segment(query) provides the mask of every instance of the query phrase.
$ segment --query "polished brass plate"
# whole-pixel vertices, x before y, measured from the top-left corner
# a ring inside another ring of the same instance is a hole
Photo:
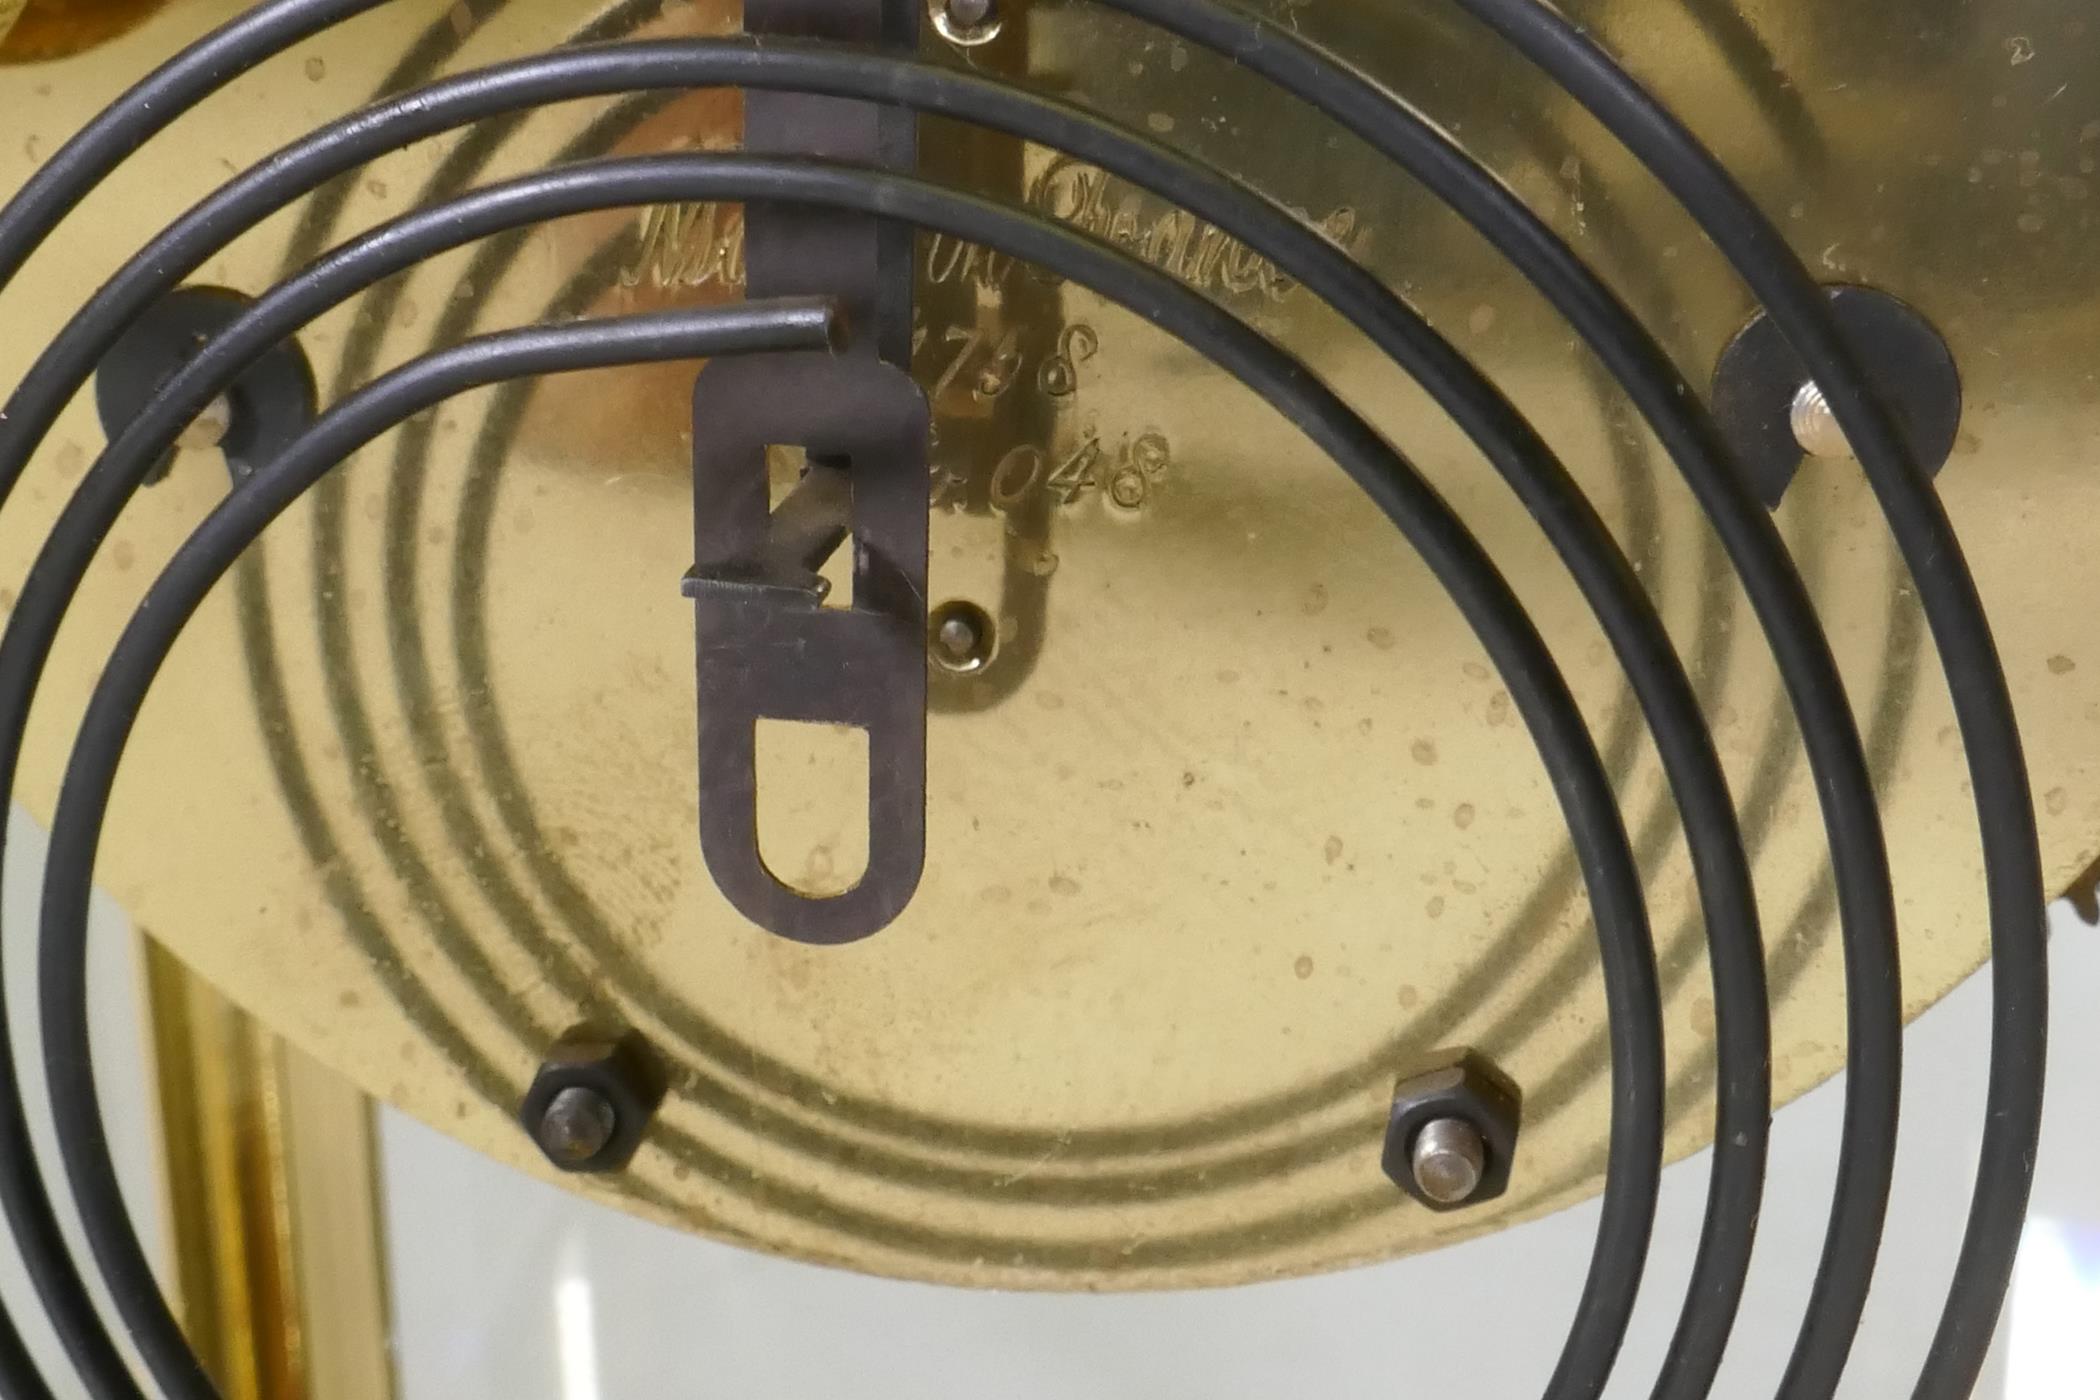
[[[1091,295],[944,239],[923,239],[919,373],[937,409],[933,600],[974,599],[1000,619],[993,665],[935,688],[926,882],[898,925],[850,950],[795,948],[734,918],[702,869],[694,827],[688,369],[592,376],[464,398],[367,451],[277,528],[181,644],[132,743],[101,868],[112,893],[230,996],[373,1093],[512,1165],[544,1170],[509,1115],[544,1046],[579,1020],[637,1024],[675,1065],[673,1095],[627,1180],[566,1184],[709,1235],[879,1272],[993,1287],[1088,1288],[1227,1284],[1383,1258],[1555,1208],[1598,1189],[1608,1100],[1603,1006],[1586,909],[1542,767],[1475,642],[1400,540],[1330,462],[1194,355]],[[1991,605],[2024,719],[2054,889],[2092,861],[2099,664],[2083,634],[2100,573],[2081,536],[2100,495],[2088,461],[2096,268],[2090,194],[2100,153],[2099,36],[2072,0],[1591,1],[1573,6],[1739,170],[1820,273],[1906,298],[1946,333],[1966,378],[1965,428],[1940,483]],[[1563,453],[1638,564],[1693,669],[1742,805],[1766,912],[1780,1094],[1791,1099],[1843,1063],[1842,986],[1817,807],[1763,640],[1688,494],[1615,391],[1533,293],[1421,190],[1241,71],[1076,1],[1027,5],[993,46],[947,56],[1067,94],[1243,175],[1323,224],[1491,370]],[[1081,224],[1186,277],[1303,355],[1420,463],[1480,533],[1552,641],[1608,753],[1649,878],[1668,999],[1672,1154],[1708,1139],[1713,1008],[1675,815],[1606,644],[1529,520],[1425,398],[1275,269],[1153,198],[1051,155],[928,122],[921,144],[930,171]],[[1694,228],[1563,98],[1438,4],[1283,0],[1266,8],[1355,57],[1445,125],[1544,212],[1662,333],[1696,383],[1753,308]],[[1927,1007],[1986,956],[1977,841],[1937,660],[1856,468],[1810,465],[1778,514],[1844,665],[1885,801],[1902,911],[1907,1010]],[[0,301],[5,382],[147,231],[296,131],[409,79],[407,53],[448,72],[562,41],[584,18],[552,0],[458,8],[401,0],[249,77],[140,155]],[[736,296],[742,265],[736,210],[658,209],[574,221],[440,260],[320,322],[303,339],[326,395],[476,327]],[[201,279],[255,291],[349,232],[438,194],[584,152],[734,144],[737,101],[704,92],[641,111],[592,102],[397,155],[238,242]],[[1453,1045],[1485,1053],[1524,1087],[1527,1118],[1510,1196],[1469,1214],[1430,1216],[1379,1175],[1381,1117],[1395,1079]],[[226,487],[213,455],[192,452],[132,506],[85,592],[38,711],[24,795],[43,817],[92,675],[144,582]],[[72,59],[0,69],[0,189],[11,187],[129,79],[233,7],[192,0]],[[770,849],[814,886],[852,878],[858,809],[824,745],[791,738],[766,763]],[[10,588],[103,437],[83,398],[0,519],[0,582]],[[727,32],[735,9],[707,0],[608,13],[606,32]]]

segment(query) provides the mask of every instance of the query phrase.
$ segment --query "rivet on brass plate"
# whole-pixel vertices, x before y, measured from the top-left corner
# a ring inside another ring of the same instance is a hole
[[[929,649],[935,664],[945,671],[958,675],[974,674],[989,665],[997,650],[996,623],[982,607],[966,600],[953,600],[934,609],[929,624]]]
[[[930,0],[930,17],[937,32],[947,41],[960,47],[975,47],[990,43],[998,37],[1002,28],[999,0]]]

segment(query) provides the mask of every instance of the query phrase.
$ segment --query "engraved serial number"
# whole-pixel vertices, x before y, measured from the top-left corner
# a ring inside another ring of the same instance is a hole
[[[1096,496],[1117,512],[1136,513],[1153,504],[1166,484],[1173,456],[1168,440],[1159,432],[1149,431],[1111,447],[1095,432],[1087,432],[1076,445],[1054,453],[1032,444],[1015,447],[1000,459],[989,480],[989,503],[995,514],[1010,515],[1042,500],[1067,509]],[[933,504],[938,508],[956,508],[966,499],[971,478],[968,471],[936,465],[933,470]]]
[[[1030,382],[1046,398],[1054,402],[1068,401],[1079,390],[1082,366],[1100,351],[1098,332],[1084,322],[1063,327],[1051,345],[1029,348],[1021,326],[1012,326],[1001,333],[973,326],[948,326],[936,338],[921,317],[914,325],[913,362],[932,375],[929,397],[936,407],[950,402],[949,394],[965,390],[976,403],[994,403],[1019,383]]]

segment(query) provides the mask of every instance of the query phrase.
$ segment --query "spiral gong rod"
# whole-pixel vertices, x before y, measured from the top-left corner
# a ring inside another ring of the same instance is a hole
[[[1519,607],[1454,518],[1382,440],[1285,355],[1222,310],[1140,262],[1042,220],[934,187],[849,169],[728,157],[660,157],[576,168],[565,177],[580,188],[593,179],[625,179],[625,201],[765,198],[885,213],[1013,253],[1089,285],[1185,338],[1267,397],[1344,463],[1409,533],[1457,598],[1504,669],[1518,707],[1541,735],[1577,841],[1601,852],[1601,887],[1594,893],[1616,1008],[1613,1022],[1628,1073],[1652,1073],[1659,1064],[1659,1028],[1638,885],[1602,768],[1545,650]],[[74,1156],[76,1192],[111,1208],[92,1210],[91,1234],[129,1233],[117,1200],[106,1193],[114,1178],[92,1132],[93,1105],[76,1101],[60,1134],[93,1164]],[[1659,1147],[1659,1089],[1649,1084],[1631,1112],[1615,1114],[1615,1133],[1644,1147],[1629,1174],[1644,1194],[1627,1216],[1643,1225],[1652,1215],[1653,1175]],[[160,1301],[141,1287],[117,1290],[139,1306],[129,1319],[150,1360],[165,1346],[171,1352],[153,1365],[164,1376],[179,1373],[183,1343]],[[87,1029],[72,1014],[65,952],[51,963],[50,1004],[60,1017],[51,1068],[60,1071],[72,1052],[57,1049]],[[135,1239],[129,1249],[97,1246],[101,1262],[144,1285]],[[165,603],[145,608],[141,619],[169,618]],[[245,489],[221,510],[247,512]]]
[[[1764,1054],[1761,1043],[1752,1043],[1745,1049],[1730,1044],[1723,1048],[1732,1063],[1750,1067],[1730,1074],[1730,1085],[1748,1085],[1724,1104],[1726,1119],[1726,1141],[1740,1144],[1734,1159],[1751,1163],[1748,1199],[1756,1199],[1756,1162],[1761,1155],[1756,1148],[1765,1136],[1762,1121],[1768,1096],[1764,1082]],[[172,257],[172,247],[181,249],[181,236],[188,229],[208,226],[208,222],[221,222],[217,211],[238,209],[252,217],[252,208],[241,208],[249,181],[242,181],[208,203],[208,215],[188,218],[129,269],[128,273],[143,267],[154,269],[164,284],[171,270],[181,266],[181,260]],[[1737,1010],[1739,993],[1731,990],[1747,986],[1750,995],[1759,1000],[1741,1014],[1736,1014],[1729,1020],[1738,1027],[1748,1026],[1762,1034],[1762,996],[1756,979],[1762,970],[1751,953],[1756,947],[1756,938],[1739,936],[1736,961],[1739,968],[1747,968],[1747,978],[1722,981],[1722,1000],[1732,1010]],[[158,293],[158,285],[137,285],[137,280],[121,274],[106,290],[99,306],[90,306],[90,312],[75,324],[83,329],[98,319],[113,319],[112,313],[121,307],[127,295],[133,303],[146,304]],[[1739,868],[1735,877],[1735,895],[1718,897],[1709,889],[1706,900],[1710,907],[1719,907],[1716,928],[1722,928],[1728,919],[1734,919],[1740,929],[1753,905],[1747,896],[1747,871],[1741,871],[1741,856],[1737,853],[1733,857]],[[1102,155],[1111,168],[1128,168],[1135,178],[1146,178],[1152,173],[1139,166],[1132,166],[1128,157],[1116,161],[1111,143],[1102,138],[1102,132],[1096,123],[1096,130],[1080,129],[1091,137],[1086,141],[1071,141],[1068,136],[1046,132],[1036,133],[1090,155]],[[604,71],[625,71],[631,83],[647,77],[647,71],[631,71],[641,46],[634,46],[634,50],[607,50],[586,55],[566,55],[580,68],[587,59]],[[1569,515],[1568,501],[1579,499],[1562,474],[1562,484],[1542,492],[1535,488],[1529,494],[1536,512],[1551,522]],[[1185,191],[1191,184],[1191,169],[1181,162],[1179,177],[1159,182],[1167,192],[1202,212],[1218,205],[1217,197],[1194,197]],[[413,118],[427,123],[448,112],[443,101],[428,101],[428,94],[396,105],[399,118]],[[1709,746],[1703,737],[1703,726],[1683,723],[1686,718],[1695,718],[1695,712],[1690,712],[1682,682],[1677,682],[1680,693],[1675,723],[1666,727],[1674,733],[1681,733],[1709,752]],[[853,74],[853,65],[866,62],[841,55],[822,55],[814,51],[802,66],[815,69],[810,78],[823,78],[826,68]],[[368,150],[379,146],[387,139],[397,139],[392,120],[373,119],[358,123],[356,129]],[[471,76],[458,84],[450,84],[451,92],[466,92],[485,104],[503,92],[501,87],[489,81],[489,76]],[[284,187],[307,185],[312,181],[295,181],[308,168],[286,156],[267,164],[267,171]],[[1728,861],[1728,850],[1740,850],[1732,826],[1732,819],[1726,819],[1729,824],[1719,828],[1726,837],[1726,844],[1701,839],[1701,833],[1695,830],[1695,843],[1702,857],[1716,850],[1723,850],[1719,861]],[[979,107],[993,107],[992,115],[1005,115],[994,108],[1003,96],[1009,109],[1019,100],[990,84],[979,84],[979,92],[974,92]],[[1317,241],[1273,210],[1268,210],[1267,224],[1297,234],[1300,248]],[[1362,272],[1352,270],[1358,300],[1363,300],[1363,288],[1368,284],[1385,300],[1389,311],[1397,303]],[[683,71],[668,71],[665,79],[692,82],[710,75],[704,66],[696,72],[690,62]],[[1651,625],[1650,636],[1640,643],[1650,655],[1667,655],[1667,647],[1659,643],[1659,629]],[[518,70],[521,80],[544,80],[546,61]],[[741,67],[762,73],[773,71],[773,52],[766,52],[764,58],[772,67],[761,67],[752,62],[753,55],[741,55]],[[1630,573],[1618,559],[1619,587],[1628,596],[1638,596],[1630,584]],[[1721,792],[1719,797],[1705,800],[1705,812],[1726,814],[1726,799]],[[1739,1257],[1746,1259],[1749,1234],[1746,1224],[1737,1228]],[[780,76],[770,82],[791,82],[798,79],[795,63],[786,63]],[[1410,333],[1419,340],[1423,333],[1419,320],[1407,313],[1399,323],[1413,327]],[[1419,377],[1422,372],[1422,354],[1403,355],[1403,363],[1410,363]],[[1655,703],[1655,685],[1642,683],[1636,677],[1636,682],[1648,699],[1647,703]],[[96,359],[97,347],[82,345],[82,359]],[[1681,754],[1672,754],[1672,770],[1682,776]],[[676,50],[665,50],[652,56],[658,59],[677,59]],[[1497,404],[1496,395],[1480,395],[1477,389],[1473,399]],[[939,73],[925,73],[912,73],[923,85],[926,78],[939,78]],[[182,255],[188,258],[207,255],[192,248],[185,248]],[[1228,218],[1226,222],[1237,230],[1244,226],[1242,218]],[[834,78],[834,90],[853,90],[853,84],[841,84]],[[1614,633],[1623,642],[1627,634],[1622,624]],[[1327,257],[1334,262],[1346,262],[1328,250]],[[1602,538],[1602,531],[1592,522],[1592,534]],[[1320,289],[1331,283],[1331,277],[1318,280]],[[1715,867],[1711,858],[1703,858],[1704,867]],[[1392,333],[1383,337],[1389,349],[1392,344]],[[1747,1222],[1748,1210],[1734,1216]],[[1447,390],[1438,390],[1438,394],[1449,401]],[[1449,348],[1445,347],[1442,353],[1449,362]],[[1592,568],[1592,585],[1599,574]],[[336,160],[341,160],[345,153],[335,153]],[[1508,448],[1500,456],[1508,461]],[[735,52],[731,52],[728,59],[737,59]],[[1153,160],[1153,166],[1159,166],[1159,160]],[[1449,369],[1445,369],[1445,378],[1449,378]],[[1015,124],[1008,114],[1008,124]],[[1608,554],[1615,559],[1615,549]],[[1034,130],[1028,126],[1020,126],[1025,130]],[[861,89],[868,85],[861,80]],[[1504,404],[1504,416],[1509,417]],[[351,153],[352,161],[358,153]]]
[[[714,81],[775,84],[850,96],[889,95],[919,107],[1021,133],[1144,183],[1272,257],[1366,330],[1479,439],[1577,570],[1585,590],[1600,607],[1656,731],[1684,808],[1710,926],[1721,950],[1722,1053],[1730,1067],[1716,1136],[1731,1145],[1727,1166],[1745,1176],[1748,1208],[1730,1213],[1733,1278],[1746,1266],[1769,1098],[1755,905],[1727,792],[1682,671],[1625,560],[1546,447],[1499,394],[1386,288],[1272,202],[1238,191],[1155,142],[1116,129],[1069,106],[922,65],[770,41],[762,52],[736,41],[676,41],[557,54],[472,74],[375,108],[354,124],[359,146],[348,151],[306,141],[263,163],[170,230],[113,280],[75,326],[84,333],[76,361],[93,362],[101,352],[85,333],[160,295],[186,261],[208,257],[234,219],[255,219],[333,169],[437,126],[526,101],[651,85],[694,85]],[[69,515],[53,537],[79,536]],[[190,238],[190,229],[216,231],[209,243]],[[408,254],[397,252],[386,268],[405,266]],[[1702,1291],[1703,1307],[1726,1307]],[[27,678],[24,664],[0,672]],[[26,594],[17,616],[32,616]]]
[[[1841,1189],[1832,1220],[1878,1231],[1893,1159],[1896,1048],[1901,1016],[1895,997],[1893,916],[1876,809],[1847,703],[1811,605],[1762,507],[1743,485],[1716,433],[1660,347],[1578,258],[1478,163],[1381,89],[1303,41],[1223,9],[1127,0],[1133,13],[1231,55],[1337,118],[1423,180],[1502,249],[1564,311],[1616,373],[1662,438],[1715,522],[1781,662],[1833,829],[1842,918],[1852,979],[1849,1102]],[[1764,1099],[1760,1072],[1723,1076],[1727,1129],[1719,1133],[1706,1237],[1672,1367],[1688,1367],[1686,1382],[1696,1394],[1717,1367],[1746,1269],[1762,1173]],[[507,110],[502,93],[523,104],[552,83],[544,58],[456,80],[318,134],[303,147],[328,154],[326,164],[284,166],[311,172],[306,187],[467,114]],[[1717,1026],[1754,1061],[1764,1016],[1727,991],[1754,975],[1741,938],[1729,936],[1729,965],[1718,979]],[[164,273],[208,255],[189,242],[192,231],[259,212],[231,185],[158,242]],[[76,329],[100,314],[138,315],[156,293],[136,284],[127,296],[95,303]],[[17,396],[9,415],[34,419],[64,400],[56,393]],[[777,40],[746,63],[743,81],[763,83]],[[95,356],[63,340],[53,351],[85,373]],[[881,97],[880,83],[833,80],[828,90]],[[617,49],[590,55],[609,76],[632,59]],[[20,469],[0,438],[0,485]]]
[[[1501,417],[1503,444],[1494,453],[1517,482],[1532,481],[1525,493],[1562,546],[1590,559],[1586,588],[1618,591],[1617,622],[1610,630],[1634,659],[1637,686],[1648,704],[1675,705],[1668,731],[1693,742],[1695,751],[1689,759],[1666,743],[1673,773],[1687,790],[1689,808],[1704,805],[1704,831],[1695,823],[1693,840],[1707,868],[1733,860],[1737,867],[1733,889],[1718,897],[1709,889],[1708,904],[1718,906],[1717,928],[1732,918],[1743,929],[1754,910],[1724,788],[1717,782],[1703,795],[1696,786],[1701,779],[1694,766],[1704,761],[1709,781],[1719,779],[1702,726],[1697,725],[1687,686],[1625,564],[1592,515],[1588,521],[1588,544],[1570,544],[1571,527],[1556,524],[1588,510],[1556,464],[1557,482],[1541,479],[1539,469],[1526,462],[1543,451],[1543,445],[1475,374],[1455,401],[1450,364],[1464,365],[1386,291],[1321,240],[1272,206],[1258,205],[1244,196],[1236,202],[1222,195],[1219,183],[1149,142],[1143,160],[1135,160],[1117,150],[1106,127],[1067,109],[1062,113],[1064,130],[1020,123],[1013,110],[1047,105],[981,82],[974,88],[957,84],[957,94],[940,109],[975,116],[978,109],[1046,139],[1161,186],[1177,202],[1217,218],[1293,266],[1309,258],[1315,270],[1302,273],[1324,295],[1337,284],[1351,291],[1337,302],[1351,307],[1349,313],[1408,364],[1448,404],[1456,402],[1463,421],[1480,422],[1483,412]],[[727,59],[738,68],[767,74],[772,82],[805,82],[822,90],[828,73],[833,91],[870,88],[866,76],[852,83],[852,74],[871,65],[867,58],[815,52],[794,56],[805,61],[773,64],[774,52],[766,53],[767,67],[758,67],[748,52],[705,53],[684,52],[682,45],[657,45],[561,56],[577,69],[623,72],[636,83],[652,76],[650,69],[635,70],[640,56],[657,59],[658,81],[696,82],[712,75]],[[1739,1069],[1731,1077],[1732,1083],[1748,1083],[1754,1106],[1750,1113],[1736,1113],[1723,1120],[1746,1147],[1752,1139],[1762,1142],[1764,1090],[1762,1046],[1754,1043],[1747,1051],[1730,1044],[1723,1051]],[[1734,1007],[1737,985],[1745,985],[1752,1002],[1733,1024],[1761,1028],[1763,1019],[1753,927],[1739,945],[1738,962],[1751,970],[1745,984],[1724,984],[1722,997]],[[445,113],[445,105],[424,95],[395,106],[398,112],[428,120],[431,113]],[[297,161],[279,157],[263,167],[283,185],[296,185],[303,168]],[[472,75],[451,89],[468,91],[484,99],[499,88],[484,75]],[[161,246],[154,247],[133,266],[155,268],[163,278],[172,264]],[[374,143],[392,134],[386,121],[374,119],[358,123],[358,130]],[[944,81],[938,71],[921,69],[900,74],[922,86]],[[1373,306],[1383,302],[1385,329],[1380,333],[1377,318],[1368,318],[1362,308],[1367,299]],[[552,60],[541,60],[523,76],[542,79]],[[81,535],[68,518],[53,538]],[[127,275],[121,275],[104,294],[110,296],[129,286]],[[213,202],[224,207],[245,179]],[[1265,231],[1259,238],[1249,231],[1249,207],[1258,215],[1251,226]],[[27,597],[19,611],[24,617],[36,615]],[[149,287],[132,293],[147,299],[154,293]],[[893,89],[909,85],[894,79],[884,85]],[[1653,678],[1659,666],[1667,666],[1660,679]],[[1646,615],[1644,625],[1626,621]],[[93,478],[100,488],[100,470]],[[106,527],[88,527],[89,534]],[[201,222],[191,218],[184,227]],[[1743,1233],[1747,1253],[1747,1228]]]
[[[54,349],[49,364],[91,365],[100,356],[91,331],[150,305],[187,264],[201,263],[232,226],[241,226],[324,179],[413,137],[467,118],[531,101],[650,82],[695,83],[719,75],[755,84],[799,84],[844,95],[896,96],[958,115],[978,117],[1100,160],[1207,214],[1219,201],[1194,197],[1202,176],[1182,161],[1164,163],[1154,142],[1149,160],[1119,159],[1110,131],[1068,110],[1047,130],[1038,103],[989,83],[947,81],[936,71],[877,65],[872,56],[796,51],[770,40],[764,52],[725,50],[710,63],[680,56],[678,45],[624,46],[537,59],[439,84],[301,143],[202,204],[108,285]],[[1704,1329],[1724,1335],[1746,1265],[1759,1185],[1767,1104],[1760,960],[1755,957],[1754,901],[1747,897],[1732,819],[1717,827],[1712,818],[1725,802],[1707,800],[1692,833],[1702,875],[1736,864],[1737,872],[1703,884],[1710,925],[1723,940],[1726,965],[1717,984],[1723,1051],[1737,1067],[1726,1078],[1716,1172],[1721,1185],[1712,1249],[1701,1249],[1701,1261],[1719,1260],[1704,1272],[1732,1282],[1694,1289],[1689,1315],[1721,1318]],[[64,398],[63,381],[32,378],[9,412],[13,421],[30,421]],[[1657,726],[1667,748],[1711,749],[1681,693],[1675,714]],[[1561,484],[1528,493],[1533,510],[1549,523],[1566,518],[1575,493],[1562,474]],[[1358,301],[1368,283],[1392,309],[1398,303],[1359,269],[1353,275]],[[1700,758],[1672,753],[1673,782]],[[1420,320],[1407,313],[1397,323],[1419,342]],[[1419,378],[1425,374],[1423,355],[1402,358]],[[1635,677],[1649,705],[1656,692]],[[1652,656],[1660,636],[1653,632],[1644,644]],[[1242,220],[1221,217],[1221,225],[1240,229]],[[1621,627],[1614,636],[1624,650],[1627,634]],[[1475,390],[1475,402],[1496,402]]]

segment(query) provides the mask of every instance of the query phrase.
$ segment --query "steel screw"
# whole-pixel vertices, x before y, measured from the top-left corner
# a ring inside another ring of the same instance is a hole
[[[1111,480],[1109,495],[1113,504],[1122,510],[1133,511],[1140,509],[1145,505],[1148,491],[1145,475],[1137,469],[1126,469],[1117,473]]]
[[[1517,1087],[1481,1056],[1469,1051],[1454,1051],[1435,1057],[1428,1066],[1402,1079],[1396,1087],[1382,1154],[1382,1166],[1392,1182],[1431,1210],[1446,1211],[1477,1206],[1506,1192],[1516,1152],[1522,1101]]]
[[[965,618],[951,617],[940,627],[939,638],[944,653],[952,660],[961,660],[976,648],[978,640],[975,630]]]
[[[612,1104],[596,1090],[581,1086],[572,1086],[563,1089],[553,1098],[540,1122],[537,1137],[542,1150],[553,1160],[579,1165],[598,1155],[610,1142],[618,1126],[617,1114]]]
[[[1001,26],[998,0],[929,0],[934,27],[947,41],[960,46],[969,47],[985,44],[997,37]]]
[[[1808,455],[1821,459],[1842,459],[1853,455],[1849,441],[1819,386],[1813,380],[1802,384],[1791,403],[1790,425],[1797,443]]]
[[[989,664],[996,649],[996,627],[989,615],[978,605],[964,600],[956,600],[940,605],[929,619],[930,649],[933,660],[941,669],[957,675],[966,675],[982,670]]]
[[[1453,1206],[1463,1204],[1477,1191],[1486,1169],[1486,1145],[1479,1130],[1469,1122],[1456,1118],[1443,1118],[1432,1121],[1417,1133],[1412,1153],[1413,1176],[1425,1195],[1438,1205]]]
[[[549,1051],[519,1108],[519,1121],[553,1167],[572,1173],[612,1173],[623,1169],[633,1157],[665,1092],[665,1076],[654,1052],[636,1032],[612,1035],[580,1027],[563,1036]]]

